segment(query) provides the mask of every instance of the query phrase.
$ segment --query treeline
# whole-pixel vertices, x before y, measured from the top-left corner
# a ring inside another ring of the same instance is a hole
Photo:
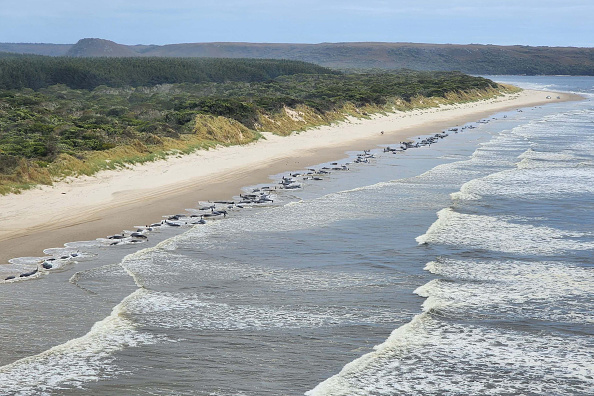
[[[103,85],[111,87],[126,87],[151,86],[163,84],[219,82],[233,81],[256,82],[270,80],[282,75],[305,74],[330,74],[337,73],[321,66],[299,61],[260,59],[177,58],[86,58],[52,57],[13,54],[4,57],[0,56],[0,89],[15,89],[30,88],[36,90],[58,84],[63,84],[73,89],[84,89],[91,90]]]
[[[331,75],[321,76],[300,75],[288,77],[280,77],[273,81],[263,84],[265,95],[253,99],[259,106],[273,110],[292,101],[296,103],[303,103],[322,112],[331,110],[347,102],[353,103],[357,106],[370,105],[382,105],[392,98],[399,98],[407,101],[416,96],[433,97],[445,97],[447,93],[467,91],[475,89],[483,90],[489,87],[498,87],[493,81],[479,77],[474,77],[458,72],[426,72],[407,70],[401,70],[396,72],[366,73],[358,73],[342,75]],[[277,96],[279,92],[288,94],[284,98]]]
[[[594,48],[562,47],[501,46],[472,44],[466,45],[446,44],[384,43],[323,43],[319,44],[247,43],[188,43],[184,44],[129,46],[118,44],[108,40],[85,38],[74,44],[54,44],[0,43],[0,57],[4,57],[2,52],[10,52],[57,56],[67,54],[74,57],[107,57],[111,56],[150,57],[201,58],[214,54],[221,58],[289,59],[315,63],[322,66],[343,70],[362,69],[398,70],[404,68],[418,70],[439,70],[450,71],[455,70],[473,74],[568,75],[594,75]]]
[[[322,117],[349,104],[360,107],[368,105],[379,106],[399,100],[405,102],[417,96],[444,97],[451,94],[494,88],[498,85],[487,79],[465,75],[457,72],[420,72],[405,70],[399,72],[372,74],[307,74],[285,75],[259,82],[231,81],[156,85],[151,87],[131,87],[119,88],[100,86],[92,90],[74,89],[62,84],[38,89],[0,90],[0,179],[11,180],[23,162],[44,168],[64,154],[83,160],[89,154],[131,144],[139,144],[149,147],[158,147],[165,138],[178,139],[195,135],[196,116],[222,116],[236,121],[249,130],[258,130],[263,123],[263,118],[269,118],[282,113],[284,106],[293,108],[304,105]],[[264,68],[273,63],[263,62]],[[279,62],[279,66],[292,64]]]

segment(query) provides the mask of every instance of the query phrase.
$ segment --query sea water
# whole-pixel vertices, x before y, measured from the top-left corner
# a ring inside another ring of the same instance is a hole
[[[348,171],[334,171],[319,181],[301,180],[302,189],[273,191],[274,203],[231,210],[226,218],[198,226],[160,227],[149,234],[148,242],[110,246],[110,240],[71,243],[67,247],[45,251],[56,266],[31,278],[0,283],[3,316],[0,325],[0,394],[190,395],[589,395],[594,391],[594,258],[594,110],[590,99],[594,93],[594,78],[554,77],[496,77],[525,87],[580,92],[588,98],[580,102],[556,103],[498,114],[431,145],[394,154],[375,148],[370,163],[352,163],[356,153],[347,153],[339,164],[350,162]],[[39,258],[21,258],[1,269],[3,276],[35,267]],[[282,175],[275,175],[269,185],[275,186]]]

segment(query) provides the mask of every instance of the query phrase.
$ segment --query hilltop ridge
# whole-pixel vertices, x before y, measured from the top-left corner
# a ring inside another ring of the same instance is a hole
[[[68,46],[61,44],[18,44],[0,43],[0,51],[54,56],[65,55],[75,57],[197,57],[277,59],[299,60],[337,69],[398,69],[460,71],[473,74],[584,75],[594,75],[594,48],[562,47],[503,46],[495,45],[473,44],[462,45],[454,44],[399,43],[379,42],[358,42],[307,44],[289,43],[252,43],[230,42],[190,43],[160,45],[125,45],[106,40],[94,38],[85,38],[73,45]]]
[[[139,55],[136,51],[125,45],[119,44],[109,40],[94,38],[85,38],[80,40],[68,49],[64,56],[77,57],[135,57]]]

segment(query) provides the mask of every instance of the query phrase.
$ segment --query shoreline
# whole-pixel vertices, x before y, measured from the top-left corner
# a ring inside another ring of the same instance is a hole
[[[383,144],[393,144],[415,136],[433,134],[447,128],[479,120],[503,111],[565,101],[582,100],[580,95],[543,91],[525,90],[519,93],[482,101],[373,116],[369,119],[351,119],[333,125],[314,128],[285,137],[262,133],[267,138],[244,146],[233,146],[204,151],[113,171],[103,171],[91,177],[75,178],[15,194],[0,197],[0,264],[6,263],[10,258],[26,256],[44,256],[43,249],[62,246],[69,241],[92,240],[129,229],[136,225],[148,224],[161,220],[163,215],[178,213],[184,209],[196,207],[199,201],[228,199],[239,194],[244,187],[267,182],[272,175],[288,171],[295,171],[345,157],[345,152],[373,148]]]

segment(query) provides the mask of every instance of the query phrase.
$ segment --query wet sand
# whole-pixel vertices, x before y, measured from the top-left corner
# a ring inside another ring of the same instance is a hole
[[[24,256],[43,256],[43,249],[61,246],[66,242],[95,239],[161,220],[163,215],[183,212],[185,208],[195,208],[199,201],[228,199],[240,193],[242,187],[270,181],[270,175],[307,168],[322,163],[344,158],[346,151],[371,149],[383,144],[392,144],[421,135],[433,134],[447,128],[482,119],[498,112],[556,102],[582,99],[579,95],[526,90],[521,93],[492,100],[408,112],[374,116],[370,119],[352,119],[346,122],[313,129],[286,137],[264,134],[266,139],[244,146],[235,146],[200,152],[121,170],[100,172],[96,176],[73,179],[17,194],[0,197],[0,263],[6,263],[9,258]]]

